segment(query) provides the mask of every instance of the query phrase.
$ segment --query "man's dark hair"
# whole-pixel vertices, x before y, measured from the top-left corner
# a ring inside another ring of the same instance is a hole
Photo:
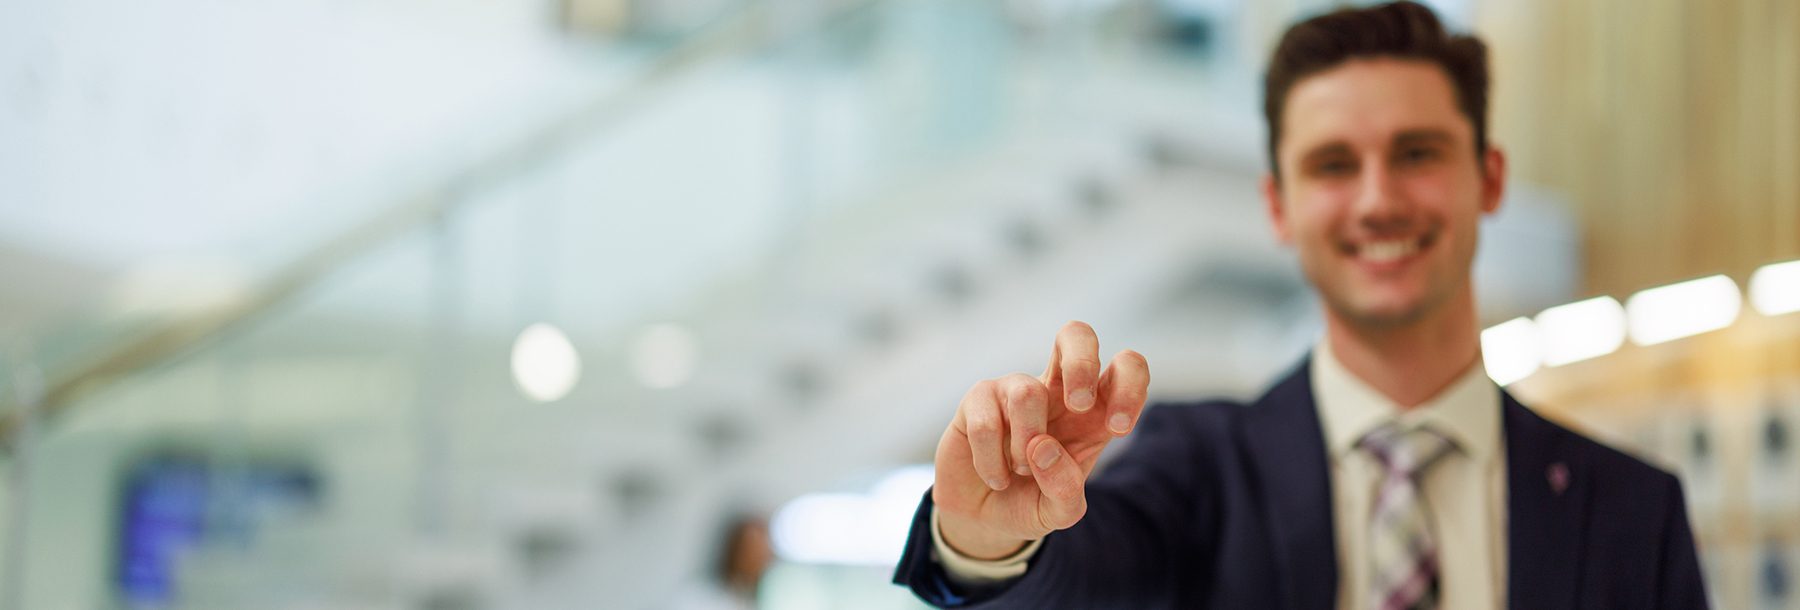
[[[1487,145],[1486,133],[1489,80],[1486,45],[1474,36],[1449,33],[1431,10],[1408,0],[1370,7],[1341,9],[1308,19],[1289,28],[1277,45],[1264,80],[1264,110],[1268,128],[1268,150],[1272,173],[1280,177],[1277,149],[1281,134],[1285,101],[1294,85],[1303,78],[1335,68],[1350,60],[1383,57],[1426,61],[1440,66],[1453,85],[1459,109],[1472,123],[1478,165]]]

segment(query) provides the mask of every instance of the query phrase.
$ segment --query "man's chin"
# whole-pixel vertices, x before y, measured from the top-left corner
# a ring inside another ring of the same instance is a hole
[[[1409,299],[1377,302],[1335,302],[1329,304],[1334,313],[1345,322],[1357,327],[1371,329],[1389,329],[1409,326],[1424,318],[1429,309],[1423,299]]]

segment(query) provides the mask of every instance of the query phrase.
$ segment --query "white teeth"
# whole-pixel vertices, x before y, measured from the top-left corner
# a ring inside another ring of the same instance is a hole
[[[1418,241],[1413,239],[1405,240],[1391,240],[1368,243],[1358,248],[1358,254],[1363,260],[1380,263],[1398,260],[1410,255],[1418,250]]]

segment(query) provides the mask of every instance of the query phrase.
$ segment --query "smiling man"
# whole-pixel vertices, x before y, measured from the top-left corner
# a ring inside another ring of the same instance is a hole
[[[1486,140],[1488,81],[1485,46],[1474,37],[1448,34],[1428,8],[1402,2],[1323,15],[1291,27],[1277,47],[1264,83],[1272,173],[1262,182],[1266,209],[1276,237],[1292,249],[1325,305],[1326,335],[1292,373],[1251,405],[1217,402],[1143,408],[1150,373],[1141,355],[1121,351],[1103,370],[1093,329],[1074,321],[1057,333],[1047,371],[981,381],[967,394],[937,447],[935,486],[922,503],[895,580],[939,607],[1401,609],[1705,608],[1706,600],[1680,486],[1675,477],[1544,420],[1497,387],[1483,374],[1470,272],[1481,217],[1498,209],[1505,181],[1505,157]],[[1101,474],[1089,479],[1102,448],[1129,433],[1134,443]]]

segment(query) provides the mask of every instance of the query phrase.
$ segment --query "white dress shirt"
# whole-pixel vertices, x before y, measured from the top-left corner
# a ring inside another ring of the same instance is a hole
[[[1383,469],[1374,455],[1355,447],[1364,434],[1385,422],[1397,420],[1405,430],[1426,424],[1453,441],[1455,448],[1424,471],[1420,490],[1438,547],[1442,609],[1504,609],[1506,555],[1505,462],[1499,391],[1479,360],[1449,387],[1420,406],[1403,412],[1400,406],[1343,367],[1323,339],[1312,353],[1311,380],[1330,458],[1339,576],[1338,609],[1360,610],[1366,602],[1370,576],[1367,542],[1370,512]]]
[[[1366,547],[1369,514],[1382,470],[1374,456],[1355,447],[1363,435],[1386,421],[1397,421],[1403,429],[1426,425],[1449,438],[1457,447],[1426,470],[1419,484],[1439,549],[1441,608],[1496,609],[1505,608],[1506,559],[1505,458],[1499,393],[1479,360],[1442,393],[1407,411],[1344,368],[1323,339],[1311,354],[1311,382],[1330,460],[1334,523],[1339,570],[1338,609],[1363,610],[1370,572]],[[1022,575],[1042,541],[1035,541],[1010,557],[990,561],[971,558],[957,552],[942,539],[934,506],[932,518],[935,557],[954,582],[965,584],[993,583]]]

